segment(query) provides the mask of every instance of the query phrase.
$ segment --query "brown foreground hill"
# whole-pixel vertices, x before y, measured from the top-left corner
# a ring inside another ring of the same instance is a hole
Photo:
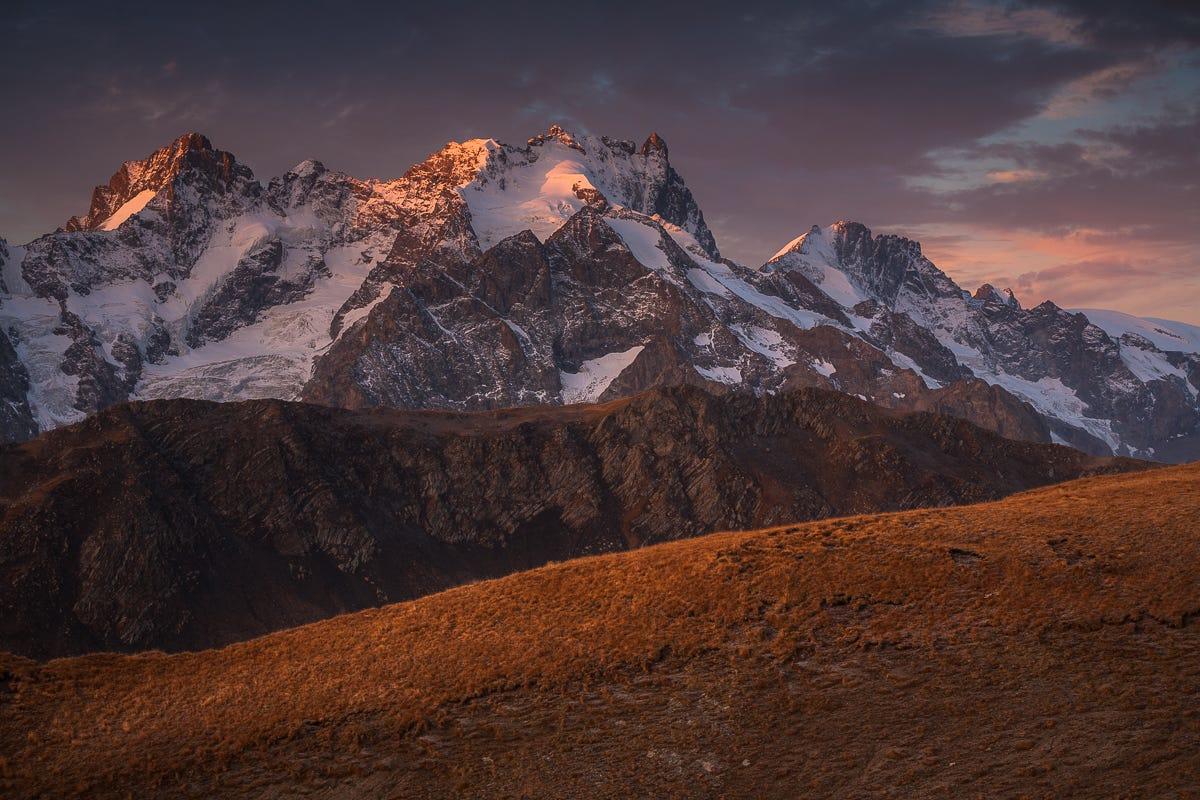
[[[754,528],[830,516],[981,501],[1082,475],[1145,468],[1143,462],[1087,456],[1064,447],[1007,440],[963,421],[926,413],[901,415],[831,391],[803,390],[776,396],[712,395],[694,387],[662,389],[602,405],[473,413],[339,410],[278,400],[223,404],[181,399],[122,406],[19,446],[0,449],[0,649],[42,658],[101,650],[194,649],[223,645],[341,613],[413,598],[469,581],[490,578],[560,560],[723,530]]]
[[[1200,789],[1200,464],[1070,482],[983,505],[836,519],[752,532],[722,534],[554,565],[201,653],[88,656],[39,664],[9,655],[0,660],[0,744],[3,797],[57,796],[388,797],[1184,797]]]

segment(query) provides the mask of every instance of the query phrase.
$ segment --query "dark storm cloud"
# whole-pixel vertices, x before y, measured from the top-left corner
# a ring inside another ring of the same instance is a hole
[[[785,143],[813,146],[820,168],[840,168],[845,165],[881,164],[897,170],[935,167],[928,162],[929,151],[975,141],[1036,113],[1055,88],[1109,63],[1107,55],[1088,51],[1067,51],[1034,41],[1012,43],[997,39],[977,41],[939,37],[927,32],[876,31],[863,38],[846,31],[834,50],[795,73],[762,79],[734,95],[735,106],[761,112]],[[881,85],[880,77],[901,71],[905,79]]]
[[[0,232],[20,241],[52,228],[86,205],[91,185],[104,180],[122,160],[144,155],[185,130],[201,130],[267,178],[310,156],[357,175],[394,176],[447,140],[483,136],[518,142],[556,121],[578,129],[632,138],[659,130],[730,255],[758,263],[810,223],[849,217],[879,226],[1004,225],[1050,231],[1123,224],[1132,231],[1178,224],[1195,202],[1186,185],[1195,168],[1191,110],[1158,109],[1158,119],[1084,119],[1066,140],[1051,141],[1021,128],[1057,103],[1070,114],[1077,105],[1136,95],[1136,83],[1178,65],[1180,52],[1195,58],[1196,13],[1171,4],[926,2],[746,3],[712,8],[692,3],[627,3],[611,1],[562,4],[447,3],[425,6],[409,4],[24,4],[1,20],[4,123],[0,128]],[[960,173],[989,159],[997,162],[995,182],[961,184]]]

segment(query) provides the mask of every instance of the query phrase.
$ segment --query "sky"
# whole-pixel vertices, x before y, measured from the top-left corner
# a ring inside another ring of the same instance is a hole
[[[672,162],[694,192],[725,255],[754,266],[810,226],[846,218],[921,241],[925,254],[970,290],[985,281],[1012,288],[1027,307],[1049,298],[1065,307],[1100,307],[1200,324],[1200,6],[1194,3],[1026,2],[943,0],[936,2],[643,3],[606,2],[476,3],[67,3],[10,1],[0,24],[0,236],[21,244],[86,211],[92,186],[105,182],[123,161],[147,155],[186,131],[199,131],[267,179],[310,157],[360,177],[395,177],[448,141],[487,136],[518,144],[556,122],[572,131],[640,140],[655,130],[669,143]]]

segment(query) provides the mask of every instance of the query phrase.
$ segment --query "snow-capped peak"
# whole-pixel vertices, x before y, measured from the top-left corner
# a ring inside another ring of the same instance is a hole
[[[190,131],[141,160],[127,161],[112,175],[107,184],[95,187],[87,215],[71,218],[63,228],[68,231],[93,230],[113,230],[135,213],[139,212],[157,196],[163,196],[168,203],[174,196],[174,184],[181,174],[191,174],[210,188],[225,191],[239,185],[248,190],[257,185],[250,170],[237,162],[232,154],[214,149],[207,136]]]
[[[1016,297],[1011,288],[1006,288],[1002,292],[989,283],[985,283],[979,287],[973,296],[974,300],[980,303],[993,303],[1013,308],[1020,309],[1021,307]]]
[[[796,237],[787,243],[768,259],[767,266],[778,260],[783,256],[793,252],[802,252],[803,247],[814,237],[820,237],[822,232],[820,226],[814,224],[809,231]]]
[[[665,159],[669,157],[669,151],[666,143],[657,132],[652,132],[643,144],[640,150],[641,155],[646,156],[653,154],[659,154]]]
[[[323,163],[314,159],[306,159],[293,167],[288,173],[300,177],[306,177],[311,175],[323,173],[327,171]]]
[[[549,141],[556,141],[570,148],[585,152],[583,147],[579,143],[574,134],[566,130],[557,124],[552,124],[544,134],[539,134],[528,139],[527,144],[531,147],[538,147]]]
[[[473,140],[462,144],[452,143],[425,163],[444,158],[454,163],[454,177],[468,179],[455,182],[469,207],[474,231],[483,249],[522,230],[531,230],[543,241],[585,205],[606,205],[658,217],[690,233],[708,257],[719,258],[716,244],[690,191],[667,161],[666,143],[653,133],[639,151],[631,141],[571,133],[554,124],[545,133],[531,137],[525,147],[500,144],[494,140]]]
[[[793,239],[764,265],[764,271],[778,271],[797,270],[842,307],[850,309],[862,301],[874,298],[869,283],[863,281],[846,269],[838,251],[838,237],[843,234],[848,223],[840,221],[823,228],[814,224],[809,231]]]

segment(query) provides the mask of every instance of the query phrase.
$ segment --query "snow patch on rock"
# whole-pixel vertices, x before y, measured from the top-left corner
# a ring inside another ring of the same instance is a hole
[[[564,404],[595,402],[615,379],[629,366],[633,363],[644,348],[642,344],[624,351],[609,353],[603,356],[583,361],[578,372],[573,373],[560,370],[561,398]]]
[[[102,231],[111,231],[117,228],[132,216],[142,211],[149,202],[156,196],[157,192],[152,190],[142,190],[123,204],[108,218],[97,227]]]
[[[662,236],[657,228],[634,219],[609,217],[604,220],[621,238],[636,259],[646,267],[656,270],[666,270],[671,267],[670,262],[662,247]]]
[[[709,380],[729,385],[736,385],[742,382],[742,374],[740,368],[729,366],[725,366],[703,367],[698,365],[694,367],[697,373]]]
[[[816,372],[826,377],[830,377],[836,373],[836,367],[832,363],[823,359],[816,359],[811,363],[811,368]]]
[[[746,348],[769,359],[780,369],[788,367],[796,363],[795,359],[788,354],[787,348],[781,335],[776,331],[752,325],[732,325],[731,329]]]

